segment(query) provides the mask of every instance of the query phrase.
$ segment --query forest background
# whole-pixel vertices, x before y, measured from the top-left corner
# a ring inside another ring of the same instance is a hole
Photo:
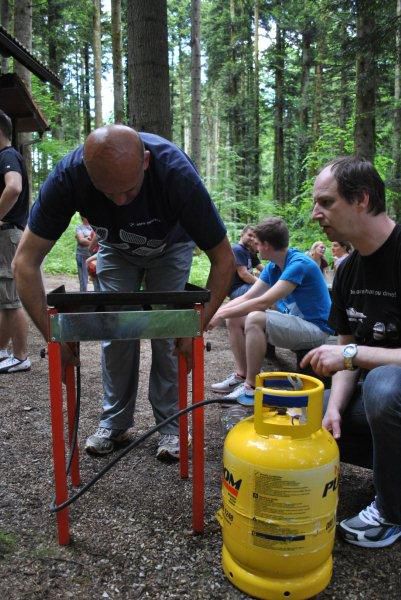
[[[64,85],[61,91],[32,77],[10,59],[2,58],[1,73],[15,71],[21,75],[51,127],[41,140],[34,134],[19,140],[31,171],[33,200],[56,161],[83,141],[90,131],[104,123],[120,122],[167,137],[185,150],[193,159],[227,227],[231,241],[237,241],[241,228],[268,215],[281,215],[289,222],[292,244],[304,250],[321,237],[318,226],[310,221],[312,184],[317,171],[327,161],[339,155],[357,153],[373,162],[386,182],[389,213],[398,221],[401,210],[401,0],[154,0],[32,0],[1,0],[1,25],[60,77]],[[78,214],[46,260],[46,271],[75,273],[75,226],[79,221]],[[204,284],[207,273],[205,256],[195,256],[192,282]]]

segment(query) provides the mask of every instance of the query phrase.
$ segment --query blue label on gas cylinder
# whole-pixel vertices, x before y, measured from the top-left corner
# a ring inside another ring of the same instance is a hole
[[[294,397],[284,396],[279,396],[268,394],[263,394],[263,404],[276,407],[293,407],[302,408],[308,406],[308,396],[298,396]]]

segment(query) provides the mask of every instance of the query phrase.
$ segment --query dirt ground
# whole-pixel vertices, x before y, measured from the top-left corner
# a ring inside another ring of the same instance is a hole
[[[72,544],[64,548],[57,544],[55,518],[48,509],[53,497],[53,486],[47,370],[47,361],[40,358],[40,350],[45,344],[31,325],[29,342],[32,372],[0,376],[0,595],[4,600],[37,599],[108,599],[238,599],[247,598],[225,579],[220,565],[221,533],[214,516],[221,503],[220,490],[223,437],[219,421],[221,409],[216,404],[206,408],[206,506],[205,535],[193,536],[191,532],[191,480],[179,480],[177,464],[167,465],[155,459],[157,437],[153,436],[126,457],[71,508]],[[334,574],[330,586],[319,595],[319,599],[396,599],[400,598],[401,568],[400,545],[374,551],[351,547],[337,538],[334,553]],[[82,344],[82,403],[79,436],[80,447],[97,425],[100,413],[101,391],[98,343]],[[338,519],[357,512],[372,500],[373,494],[371,471],[343,464]],[[213,348],[205,357],[206,390],[233,369],[225,329],[218,329],[207,336]],[[153,423],[147,396],[147,380],[150,362],[150,344],[146,341],[142,344],[141,375],[134,432],[139,434],[147,430]],[[95,458],[81,453],[82,482],[88,482],[103,466],[109,458]],[[266,370],[294,370],[293,354],[278,351],[278,359],[266,363]],[[48,292],[63,281],[69,291],[78,288],[74,279],[46,277],[46,287]],[[207,390],[206,397],[214,396]]]

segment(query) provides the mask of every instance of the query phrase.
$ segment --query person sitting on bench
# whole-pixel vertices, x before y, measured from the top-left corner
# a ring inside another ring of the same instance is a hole
[[[318,346],[324,342],[332,332],[327,322],[331,305],[328,289],[318,265],[303,253],[294,248],[289,248],[289,232],[284,219],[271,216],[255,227],[255,235],[259,252],[261,258],[270,261],[261,273],[260,277],[245,294],[221,306],[209,323],[209,329],[216,327],[223,319],[227,319],[229,338],[235,361],[236,372],[223,381],[210,386],[214,392],[227,394],[227,399],[234,399],[243,404],[253,404],[255,377],[260,371],[266,352],[267,343],[295,351]],[[275,304],[276,310],[271,310]]]

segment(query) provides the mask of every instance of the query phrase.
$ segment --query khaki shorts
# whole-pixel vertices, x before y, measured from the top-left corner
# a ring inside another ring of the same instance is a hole
[[[316,325],[299,317],[288,314],[284,314],[274,310],[266,310],[266,330],[269,343],[275,346],[295,351],[305,349],[313,348],[324,344],[329,336],[329,334],[324,332]]]
[[[15,227],[14,229],[4,230],[5,231],[0,230],[0,310],[7,309],[14,309],[19,308],[22,306],[17,293],[11,267],[11,263],[14,257],[23,232]]]

